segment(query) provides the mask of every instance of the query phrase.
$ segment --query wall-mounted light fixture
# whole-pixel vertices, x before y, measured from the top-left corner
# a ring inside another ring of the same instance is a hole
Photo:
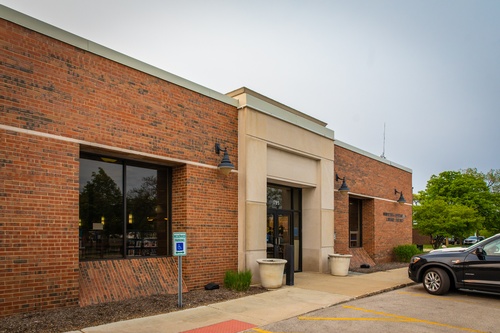
[[[405,204],[406,202],[406,201],[403,195],[402,191],[397,191],[397,188],[396,190],[395,188],[394,193],[396,196],[399,192],[400,196],[399,199],[396,201],[400,204]]]
[[[220,164],[218,165],[218,169],[220,173],[227,176],[235,167],[231,162],[228,155],[227,148],[222,149],[219,143],[215,143],[215,151],[218,155],[223,150],[224,154]]]
[[[345,180],[345,176],[341,178],[341,176],[340,178],[336,172],[335,178],[335,182],[336,181],[342,180],[342,183],[339,189],[337,190],[340,192],[348,192],[350,190],[347,185]]]

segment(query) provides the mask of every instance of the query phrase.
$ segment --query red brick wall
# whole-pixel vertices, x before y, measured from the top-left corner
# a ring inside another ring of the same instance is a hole
[[[223,157],[214,153],[215,141],[228,148],[232,163],[237,166],[237,109],[232,106],[61,42],[0,19],[0,70],[2,81],[0,88],[0,124],[13,127],[19,130],[0,131],[0,237],[0,311],[1,315],[59,306],[76,305],[78,300],[78,152],[98,144],[133,152],[122,157],[155,162],[155,158],[143,156],[148,153],[160,157],[216,166]],[[233,174],[224,179],[215,169],[175,164],[173,190],[173,231],[188,231],[188,254],[184,267],[184,277],[188,288],[197,288],[211,281],[221,282],[225,270],[237,267],[237,178]],[[45,139],[38,134],[54,135],[62,139]],[[81,140],[81,146],[70,140]]]
[[[80,270],[79,285],[80,289],[80,305],[84,306],[112,301],[118,301],[136,297],[143,297],[158,294],[178,294],[178,271],[177,258],[172,257],[150,258],[140,259],[107,260],[80,262],[79,266]],[[183,291],[187,291],[185,285],[183,285]],[[136,274],[141,271],[147,274]],[[113,280],[116,283],[108,283]]]
[[[183,277],[189,288],[200,288],[210,282],[222,283],[227,270],[237,270],[238,221],[237,216],[237,177],[234,173],[227,176],[220,175],[217,170],[208,169],[189,165],[174,171],[173,199],[174,203],[173,216],[173,232],[187,232],[187,256],[183,258]]]
[[[5,315],[22,311],[30,311],[69,305],[76,305],[78,300],[78,165],[79,147],[74,144],[12,132],[0,130],[0,314]]]
[[[412,173],[336,145],[334,154],[335,162],[335,172],[341,177],[346,177],[346,183],[350,189],[349,194],[345,193],[335,192],[334,198],[335,216],[335,227],[336,239],[334,247],[336,253],[349,253],[348,232],[348,200],[349,196],[362,199],[362,233],[363,247],[376,263],[387,262],[393,260],[393,248],[398,245],[412,244]],[[411,205],[401,205],[395,202],[400,197],[394,193],[395,189],[403,191],[406,202]],[[396,219],[401,219],[395,214],[402,214],[406,217],[397,223]],[[336,188],[340,187],[341,181],[335,183]]]
[[[412,240],[413,244],[420,245],[426,245],[431,244],[431,237],[428,235],[422,235],[418,230],[414,229],[412,231]]]
[[[348,221],[349,215],[349,201],[348,203],[349,196],[347,193],[335,192],[334,195],[334,230],[335,234],[334,245],[334,249],[335,253],[345,254],[349,254],[349,224],[345,222]],[[338,183],[337,186],[338,189]]]
[[[376,223],[375,212],[376,201],[373,199],[364,199],[362,202],[362,239],[363,247],[373,260],[375,256],[376,251],[375,246]]]
[[[68,45],[0,19],[1,52],[3,83],[0,91],[3,103],[0,116],[0,123],[8,125],[135,151],[214,165],[218,164],[222,157],[214,154],[214,143],[219,139],[230,153],[233,164],[237,162],[237,113],[236,108],[157,78]]]

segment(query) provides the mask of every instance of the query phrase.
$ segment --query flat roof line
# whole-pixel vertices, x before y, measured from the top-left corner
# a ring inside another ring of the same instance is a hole
[[[226,95],[195,83],[131,57],[86,39],[27,15],[0,4],[0,18],[47,36],[116,62],[177,85],[230,105],[237,107],[238,101]]]
[[[336,139],[335,138],[334,144],[364,156],[378,161],[392,166],[408,172],[412,174],[412,169],[409,168],[401,165],[376,155],[363,150]]]

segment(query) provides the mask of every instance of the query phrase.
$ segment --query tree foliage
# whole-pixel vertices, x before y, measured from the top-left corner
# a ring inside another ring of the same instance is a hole
[[[491,170],[484,174],[479,172],[475,169],[467,169],[463,172],[474,176],[482,178],[488,188],[488,192],[484,193],[486,204],[482,208],[481,212],[485,218],[482,228],[494,234],[500,232],[500,170]]]
[[[157,176],[151,176],[147,177],[143,177],[139,187],[133,188],[127,192],[127,210],[134,213],[134,227],[138,230],[145,231],[153,229],[152,218],[156,216],[155,208],[157,205]]]
[[[113,179],[100,167],[97,172],[92,172],[91,180],[87,182],[80,194],[80,216],[82,225],[92,230],[92,223],[101,223],[103,217],[105,222],[104,230],[108,233],[118,233],[122,232],[122,212],[123,208],[122,201],[122,193],[120,189]]]
[[[484,175],[487,185],[493,193],[500,193],[500,170],[490,170],[489,172]],[[476,172],[478,172],[474,169],[471,169]]]
[[[438,247],[446,237],[458,237],[463,239],[478,230],[485,229],[495,232],[500,231],[500,220],[499,216],[500,208],[499,192],[500,184],[500,172],[492,170],[486,174],[481,173],[474,169],[468,169],[460,171],[444,171],[437,176],[433,175],[428,182],[425,190],[418,193],[418,205],[414,206],[414,219],[416,223],[415,227],[420,233],[429,235],[437,240],[433,246]]]

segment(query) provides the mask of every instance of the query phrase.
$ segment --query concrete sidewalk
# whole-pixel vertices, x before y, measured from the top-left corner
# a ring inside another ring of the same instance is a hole
[[[366,274],[350,273],[345,277],[339,277],[326,274],[302,272],[295,274],[295,286],[284,286],[276,290],[201,307],[148,317],[118,322],[84,329],[76,332],[97,333],[127,333],[156,332],[169,333],[190,331],[195,332],[239,332],[254,327],[262,326],[354,299],[409,285],[413,283],[407,276],[407,267],[391,270]]]

